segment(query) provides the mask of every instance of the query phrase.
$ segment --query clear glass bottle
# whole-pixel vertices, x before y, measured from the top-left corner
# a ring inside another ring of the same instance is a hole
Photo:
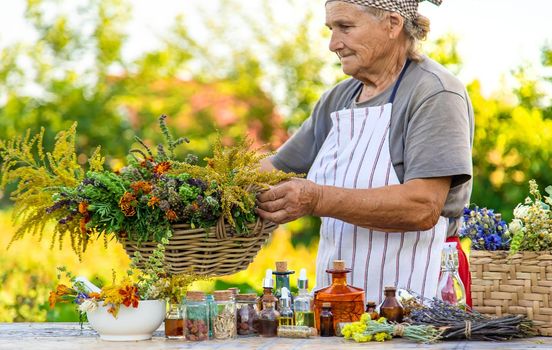
[[[404,313],[403,307],[400,303],[396,297],[396,287],[385,287],[384,290],[385,299],[383,301],[380,305],[380,315],[378,316],[384,317],[390,322],[394,322],[401,323],[403,319]]]
[[[279,326],[290,326],[294,325],[294,315],[291,309],[290,294],[288,288],[282,286],[281,292],[280,305],[280,309]]]
[[[185,309],[185,326],[184,331],[186,339],[192,341],[204,341],[209,339],[209,307],[204,293],[199,291],[189,291],[186,296]]]
[[[276,284],[275,285],[274,294],[278,300],[276,304],[276,308],[279,312],[280,310],[279,300],[282,294],[281,293],[282,288],[284,287],[290,290],[290,275],[295,273],[295,271],[288,270],[287,261],[277,261],[276,264],[276,271],[271,272],[275,275]],[[293,296],[290,296],[291,300],[291,307],[293,304]]]
[[[308,291],[308,281],[307,276],[306,269],[301,269],[297,284],[299,291],[297,295],[294,300],[294,305],[295,325],[300,326],[315,327],[315,319],[313,307],[314,305],[312,297]]]
[[[441,270],[441,274],[437,289],[437,298],[453,305],[465,308],[466,306],[466,294],[464,285],[458,273],[458,254],[456,242],[449,242],[444,245],[442,253]]]
[[[358,321],[364,312],[365,308],[365,294],[363,289],[348,285],[346,278],[346,274],[352,271],[345,267],[344,261],[340,260],[333,261],[333,269],[325,270],[332,275],[332,284],[328,287],[321,289],[315,293],[314,301],[315,307],[315,319],[319,321],[323,303],[330,302],[332,306],[334,330],[339,322],[351,322]],[[320,331],[320,326],[318,323],[317,327]]]
[[[236,316],[236,305],[231,291],[225,290],[221,290],[219,291],[214,291],[213,295],[215,300],[215,314],[211,321],[213,324],[213,335],[214,339],[231,339],[237,337]]]
[[[257,295],[253,293],[249,294],[238,294],[236,297],[237,319],[237,328],[238,336],[241,337],[254,336],[258,335],[258,326],[259,317],[257,303]]]
[[[320,328],[320,336],[325,337],[330,337],[335,335],[335,331],[334,319],[332,311],[331,312],[332,307],[332,303],[323,302],[319,320]]]
[[[166,338],[171,339],[184,339],[184,318],[182,305],[179,303],[169,303],[169,307],[166,316],[164,325]]]
[[[261,298],[262,306],[262,310],[259,316],[259,334],[263,337],[276,337],[277,335],[278,319],[280,316],[279,312],[275,309],[275,305],[278,299],[272,294],[273,281],[272,276],[272,272],[270,269],[266,271],[265,278],[263,281],[263,286],[264,292]]]

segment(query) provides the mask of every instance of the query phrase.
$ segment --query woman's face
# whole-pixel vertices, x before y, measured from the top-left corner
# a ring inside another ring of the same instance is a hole
[[[334,1],[326,4],[326,25],[332,32],[331,39],[329,45],[330,51],[335,52],[340,58],[344,73],[361,80],[363,75],[368,75],[377,69],[389,59],[388,55],[391,51],[392,42],[389,35],[389,21],[384,20],[380,20],[356,5],[339,1]]]

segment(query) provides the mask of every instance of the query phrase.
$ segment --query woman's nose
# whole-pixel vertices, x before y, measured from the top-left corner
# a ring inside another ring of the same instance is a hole
[[[336,52],[342,49],[343,48],[343,44],[341,40],[338,35],[334,32],[332,32],[330,39],[329,46],[329,50],[333,52]]]

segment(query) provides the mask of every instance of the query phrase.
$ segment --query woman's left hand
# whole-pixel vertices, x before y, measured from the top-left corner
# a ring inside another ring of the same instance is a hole
[[[317,206],[320,198],[321,187],[313,182],[305,179],[294,178],[290,180],[274,186],[257,196],[258,209],[256,210],[260,217],[269,221],[281,224],[289,222],[303,216],[312,214]]]

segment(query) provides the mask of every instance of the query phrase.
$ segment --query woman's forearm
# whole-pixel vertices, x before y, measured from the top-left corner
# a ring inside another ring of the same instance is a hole
[[[374,189],[348,189],[330,186],[323,186],[319,185],[317,202],[313,210],[313,215],[323,217],[332,217],[358,226],[385,231],[409,231],[426,230],[434,226],[438,220],[450,188],[451,177],[443,178],[421,179],[412,180],[405,184],[388,186]]]

